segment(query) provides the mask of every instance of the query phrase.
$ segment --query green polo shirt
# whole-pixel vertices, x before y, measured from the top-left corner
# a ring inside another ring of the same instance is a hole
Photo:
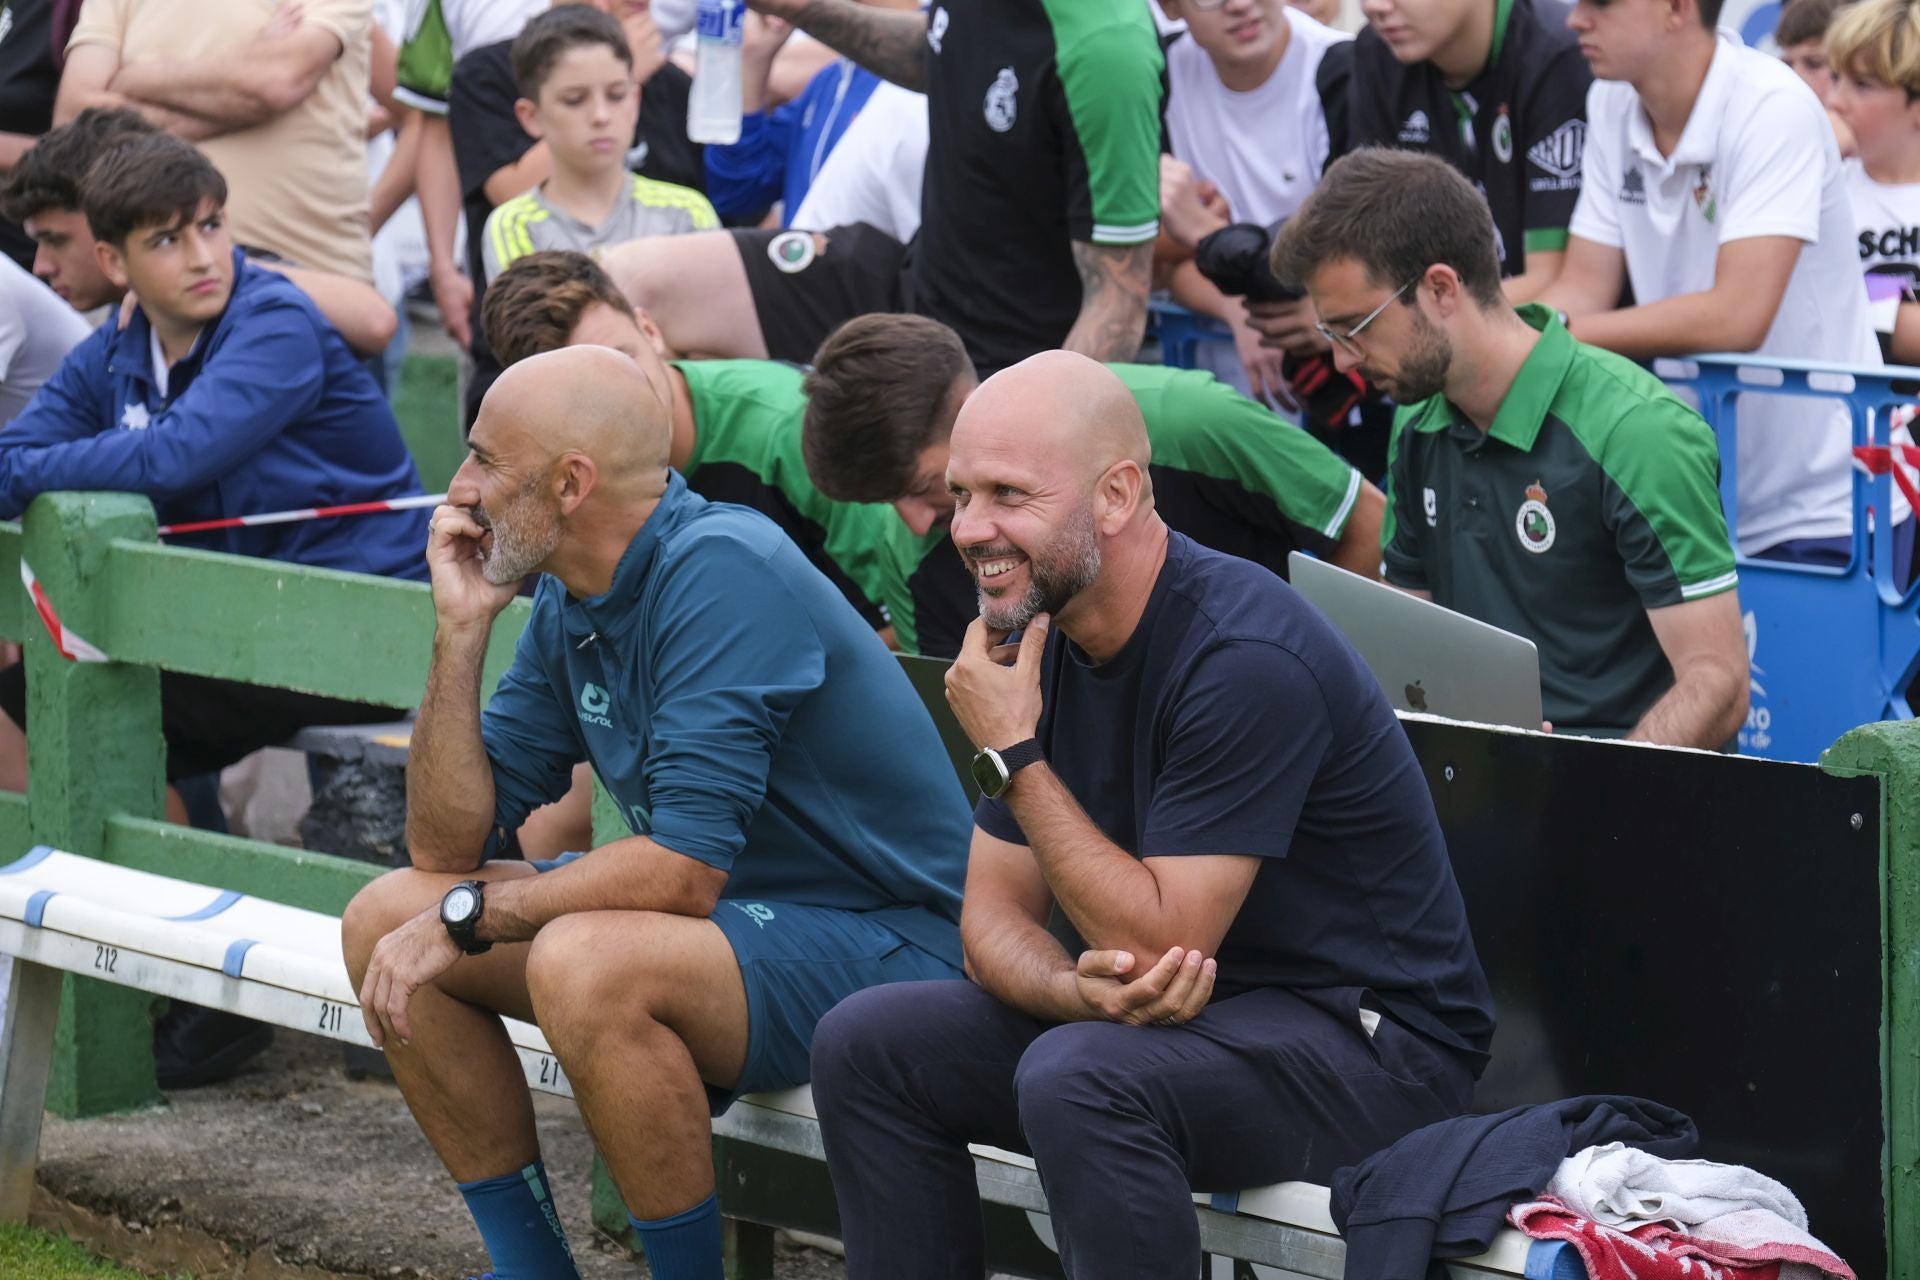
[[[1539,649],[1545,714],[1559,729],[1624,734],[1674,681],[1645,612],[1733,589],[1738,576],[1719,496],[1719,457],[1715,437],[1704,421],[1647,371],[1617,355],[1576,342],[1546,308],[1526,305],[1519,314],[1542,334],[1508,392],[1489,430],[1483,433],[1441,395],[1401,409],[1390,448],[1388,502],[1383,528],[1383,572],[1393,585],[1429,591],[1438,603],[1535,641]]]

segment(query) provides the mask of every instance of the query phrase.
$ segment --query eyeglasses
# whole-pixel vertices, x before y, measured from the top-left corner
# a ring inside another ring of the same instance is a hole
[[[1362,357],[1366,354],[1357,341],[1364,330],[1389,306],[1417,284],[1426,275],[1424,270],[1408,281],[1345,333],[1336,332],[1322,322],[1316,322],[1315,328],[1327,340],[1352,355]]]

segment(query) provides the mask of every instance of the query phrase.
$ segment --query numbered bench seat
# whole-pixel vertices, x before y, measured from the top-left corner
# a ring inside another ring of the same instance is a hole
[[[339,920],[332,916],[40,847],[0,869],[0,950],[33,967],[76,973],[371,1048],[341,956]],[[1328,1188],[1302,1183],[1284,1183],[1225,1196],[1195,1196],[1204,1249],[1223,1257],[1244,1259],[1327,1280],[1342,1276],[1345,1248],[1328,1214]],[[745,1096],[714,1123],[716,1134],[822,1161],[825,1157],[809,1088]],[[36,990],[16,977],[13,996],[42,1007],[10,1010],[0,1041],[0,1131],[30,1111],[35,1145],[45,1080],[44,1063],[22,1062],[21,1028],[50,1030],[57,985]],[[1046,1202],[1031,1158],[995,1148],[974,1146],[977,1177],[984,1199],[1044,1215]],[[1459,1277],[1565,1276],[1564,1246],[1530,1240],[1509,1229],[1488,1254],[1451,1266]],[[505,1022],[530,1087],[569,1097],[571,1088],[538,1027],[510,1019]],[[0,1180],[31,1179],[33,1151],[0,1150]]]

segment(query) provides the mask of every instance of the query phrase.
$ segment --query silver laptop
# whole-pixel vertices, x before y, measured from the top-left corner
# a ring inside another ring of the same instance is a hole
[[[1288,556],[1291,585],[1335,624],[1364,660],[1397,710],[1431,713],[1454,719],[1539,730],[1543,718],[1537,647],[1529,640],[1295,551]]]

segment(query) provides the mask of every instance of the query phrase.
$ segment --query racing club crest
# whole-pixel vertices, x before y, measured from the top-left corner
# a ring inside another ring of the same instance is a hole
[[[817,256],[814,233],[789,230],[773,237],[767,245],[767,253],[773,265],[783,273],[794,274],[805,270]]]
[[[1714,223],[1717,213],[1717,199],[1712,187],[1711,165],[1700,165],[1697,182],[1692,193],[1696,204],[1707,222]]]
[[[1000,69],[985,96],[983,110],[986,123],[996,132],[1005,133],[1011,129],[1017,116],[1017,100],[1018,80],[1012,68],[1008,66]]]
[[[1525,490],[1526,498],[1518,510],[1515,526],[1517,535],[1523,548],[1535,554],[1547,552],[1554,543],[1557,534],[1554,519],[1547,506],[1547,492],[1537,480]]]

